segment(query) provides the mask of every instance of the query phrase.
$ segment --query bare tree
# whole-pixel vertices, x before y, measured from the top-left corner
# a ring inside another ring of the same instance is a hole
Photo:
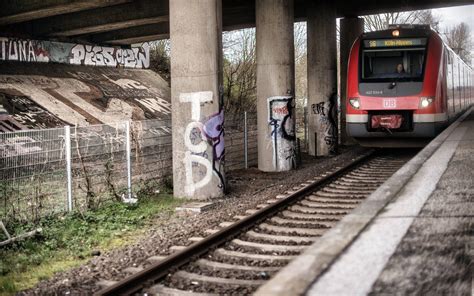
[[[295,23],[294,30],[295,57],[295,99],[297,110],[301,110],[306,105],[307,95],[307,27],[306,22],[299,22]]]
[[[439,31],[439,24],[441,20],[440,16],[433,14],[432,10],[415,10],[417,11],[387,13],[372,15],[368,15],[363,17],[365,22],[365,31],[375,31],[387,29],[389,24],[427,24],[431,26],[435,31]]]
[[[233,114],[237,115],[243,113],[243,111],[249,111],[256,110],[256,56],[255,29],[246,29],[232,32],[223,33],[224,66],[223,64],[224,88],[224,109],[227,114]]]
[[[459,55],[467,64],[471,64],[471,57],[472,59],[471,51],[473,48],[473,43],[469,26],[463,22],[462,23],[447,29],[445,33],[446,41],[449,47],[451,47],[455,53]]]

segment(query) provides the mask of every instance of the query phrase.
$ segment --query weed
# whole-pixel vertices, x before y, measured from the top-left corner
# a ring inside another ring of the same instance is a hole
[[[10,293],[29,288],[36,284],[39,280],[43,280],[52,276],[55,272],[62,271],[82,263],[91,256],[92,251],[97,250],[105,251],[135,241],[138,234],[143,233],[156,215],[167,212],[171,213],[175,207],[184,201],[174,199],[170,194],[161,194],[141,198],[138,204],[132,206],[120,203],[110,203],[96,210],[83,213],[74,212],[70,214],[41,219],[35,227],[43,228],[42,233],[34,237],[8,245],[0,249],[0,293]],[[10,227],[13,233],[19,233],[31,229],[33,225],[17,224]]]

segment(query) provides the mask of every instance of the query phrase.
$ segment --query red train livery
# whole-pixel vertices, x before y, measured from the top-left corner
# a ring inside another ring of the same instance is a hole
[[[421,146],[427,143],[473,103],[473,89],[474,79],[472,69],[457,56],[443,41],[439,35],[427,26],[410,26],[398,25],[387,30],[365,33],[358,38],[353,45],[350,55],[348,69],[346,113],[346,128],[349,135],[353,137],[363,146],[380,147],[408,147]]]

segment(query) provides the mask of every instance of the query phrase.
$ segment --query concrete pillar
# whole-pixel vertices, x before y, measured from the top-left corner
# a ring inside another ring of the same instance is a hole
[[[263,171],[271,172],[292,170],[296,166],[295,133],[294,90],[295,86],[294,67],[294,38],[293,34],[294,18],[294,5],[293,0],[256,0],[256,46],[257,68],[257,107],[258,129],[258,168]]]
[[[336,152],[337,148],[337,78],[337,54],[336,31],[336,14],[334,1],[309,1],[307,9],[307,59],[308,111],[308,129],[309,155],[325,156]]]
[[[348,61],[351,48],[354,42],[364,31],[364,19],[356,17],[348,17],[340,19],[340,85],[341,91],[340,96],[341,118],[340,122],[341,130],[340,129],[341,143],[345,145],[355,144],[355,140],[348,136],[346,130],[346,107],[347,93],[346,95],[347,87],[347,79]]]
[[[171,0],[170,5],[171,72],[172,119],[173,149],[173,176],[174,196],[179,197],[185,197],[193,199],[204,199],[222,196],[225,189],[223,116],[220,92],[222,81],[222,0]]]

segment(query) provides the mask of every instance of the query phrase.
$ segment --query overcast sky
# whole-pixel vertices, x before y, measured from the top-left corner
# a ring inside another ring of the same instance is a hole
[[[464,6],[459,6],[455,7],[438,9],[434,9],[433,12],[437,15],[441,16],[441,24],[440,22],[441,31],[444,32],[447,27],[451,27],[457,25],[462,22],[463,22],[469,25],[471,33],[471,40],[474,40],[474,5],[468,5]],[[472,53],[471,57],[472,57],[471,65],[474,65],[474,49],[470,52]]]
[[[441,16],[442,20],[441,25],[443,28],[447,26],[453,26],[463,22],[467,23],[470,27],[472,33],[474,33],[474,5],[469,5],[465,6],[460,6],[448,8],[435,9],[432,11],[436,14]]]

